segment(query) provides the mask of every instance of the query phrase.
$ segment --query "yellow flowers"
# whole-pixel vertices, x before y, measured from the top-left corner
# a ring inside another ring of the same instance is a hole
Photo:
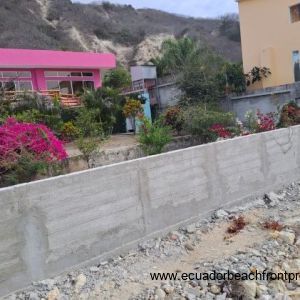
[[[127,98],[126,97],[126,102],[123,108],[123,113],[126,118],[133,118],[137,116],[138,114],[143,112],[143,108],[141,102],[138,100]]]

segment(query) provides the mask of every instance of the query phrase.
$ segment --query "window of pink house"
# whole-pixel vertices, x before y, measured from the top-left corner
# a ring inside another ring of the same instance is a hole
[[[64,94],[80,94],[86,89],[94,89],[94,82],[91,77],[95,76],[93,72],[74,71],[45,71],[45,75],[47,87],[48,90],[58,90]]]
[[[45,71],[45,77],[92,77],[94,75],[93,72],[78,72],[60,71]]]
[[[0,73],[0,77],[1,87],[7,89],[5,90],[14,91],[30,91],[33,89],[31,73],[30,71],[1,71]]]
[[[84,90],[85,89],[94,89],[94,82],[92,81],[65,81],[51,80],[47,80],[46,82],[47,86],[47,90],[55,90],[59,91],[64,94],[72,94],[76,95],[77,94],[81,94]]]

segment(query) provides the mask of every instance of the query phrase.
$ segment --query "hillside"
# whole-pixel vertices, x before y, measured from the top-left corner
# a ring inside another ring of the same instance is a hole
[[[73,3],[69,0],[1,0],[0,7],[0,48],[30,48],[84,51],[109,51],[116,54],[120,63],[127,64],[147,62],[150,58],[158,54],[162,41],[169,37],[187,35],[193,37],[212,48],[217,52],[228,59],[234,61],[241,61],[241,54],[240,43],[231,40],[219,32],[220,20],[190,18],[171,14],[151,9],[143,9],[135,10],[131,5],[121,6],[108,3],[98,4],[83,4]]]

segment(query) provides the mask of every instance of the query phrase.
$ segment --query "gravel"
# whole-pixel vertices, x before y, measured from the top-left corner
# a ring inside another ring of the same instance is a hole
[[[177,280],[151,281],[149,272],[198,272],[221,272],[246,273],[258,271],[300,273],[300,189],[299,183],[294,183],[277,192],[272,192],[255,199],[245,205],[225,210],[221,209],[212,213],[211,217],[178,229],[168,234],[142,243],[136,248],[125,255],[114,257],[107,261],[99,261],[96,265],[78,269],[54,278],[32,283],[28,289],[10,295],[3,299],[16,300],[24,299],[29,300],[45,299],[49,300],[88,299],[172,300],[189,300],[210,299],[215,300],[238,299],[247,300],[256,299],[267,300],[276,299],[281,300],[300,299],[300,274],[299,280],[285,281],[280,280],[272,281],[265,280],[249,281],[199,280],[195,279],[189,281]],[[223,228],[230,225],[233,219],[241,215],[250,220],[245,228],[230,237]],[[223,234],[224,238],[219,245],[214,245],[215,257],[207,249],[207,254],[199,250],[201,245],[211,239],[216,234]],[[262,230],[263,224],[265,220],[272,220],[284,225],[282,231]],[[254,236],[253,240],[249,241],[250,245],[245,249],[239,244],[243,236]],[[232,245],[236,245],[233,254],[224,254],[224,251]],[[251,221],[250,217],[254,212],[260,215],[257,221]]]

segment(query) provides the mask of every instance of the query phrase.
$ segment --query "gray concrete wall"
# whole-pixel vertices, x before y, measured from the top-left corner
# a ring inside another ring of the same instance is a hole
[[[263,113],[277,112],[283,105],[291,101],[295,101],[299,103],[300,99],[300,82],[295,84],[283,85],[281,86],[268,88],[246,93],[240,96],[231,96],[226,99],[222,100],[222,106],[226,111],[230,111],[235,113],[238,118],[242,121],[244,121],[246,112],[252,110],[255,114],[258,109]]]
[[[158,86],[159,100],[160,104],[160,108],[163,110],[167,109],[168,107],[178,105],[182,93],[178,87],[177,86],[175,82],[172,83],[162,84]]]
[[[97,167],[114,164],[122,162],[140,158],[145,156],[139,144],[134,146],[128,146],[120,147],[112,149],[101,150],[101,148],[92,155],[90,162],[91,166]],[[189,135],[184,136],[179,136],[173,137],[170,143],[164,147],[164,152],[167,152],[190,147],[195,146],[200,144],[200,140]],[[87,163],[83,158],[79,150],[69,157],[68,162],[64,170],[64,173],[69,173],[84,170],[88,168]]]
[[[249,199],[251,195],[268,191],[300,178],[300,126],[291,128],[218,142],[99,168],[8,188],[0,190],[0,294],[3,295],[15,289],[21,288],[34,281],[55,275],[76,265],[91,260],[98,261],[99,257],[110,255],[114,252],[122,252],[130,246],[136,245],[137,241],[208,213],[218,208]]]

